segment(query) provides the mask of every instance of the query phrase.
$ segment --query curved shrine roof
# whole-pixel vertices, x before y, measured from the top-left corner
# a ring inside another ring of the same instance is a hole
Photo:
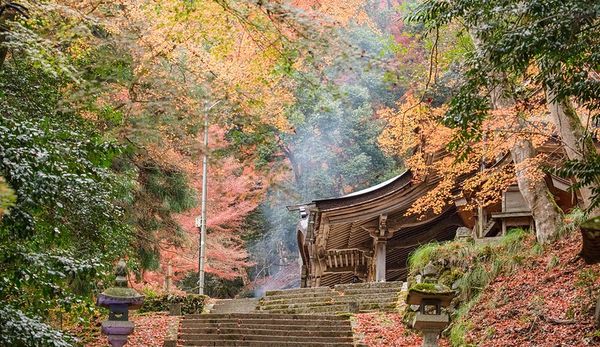
[[[338,197],[314,200],[313,202],[319,210],[324,210],[331,209],[354,205],[376,199],[397,191],[411,184],[412,178],[412,174],[410,170],[408,170],[403,173],[379,184],[362,190]]]

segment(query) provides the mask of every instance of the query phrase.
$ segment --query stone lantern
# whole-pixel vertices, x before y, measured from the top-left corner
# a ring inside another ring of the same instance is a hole
[[[414,318],[412,324],[413,328],[423,332],[423,347],[438,347],[438,335],[449,325],[449,315],[441,309],[448,307],[455,295],[454,291],[444,285],[437,283],[438,270],[433,264],[429,263],[424,269],[422,273],[423,281],[411,287],[409,290],[406,301],[410,305],[418,305],[419,309]]]
[[[134,324],[128,320],[128,311],[131,309],[137,309],[143,304],[144,297],[132,288],[128,288],[127,274],[128,274],[126,265],[124,261],[120,260],[115,269],[116,278],[114,287],[110,287],[98,296],[97,301],[97,306],[107,307],[110,311],[108,320],[102,322],[102,333],[107,335],[110,344],[114,347],[122,347],[127,343],[127,339],[134,329]]]

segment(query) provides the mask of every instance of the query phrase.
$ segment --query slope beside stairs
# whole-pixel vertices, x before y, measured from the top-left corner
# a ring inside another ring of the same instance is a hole
[[[217,300],[210,309],[210,313],[197,315],[187,315],[181,320],[178,337],[178,346],[299,346],[360,346],[359,342],[354,338],[349,313],[382,311],[387,312],[394,311],[402,288],[402,282],[388,282],[386,283],[368,283],[340,285],[333,288],[325,287],[268,291],[262,299],[239,299]]]

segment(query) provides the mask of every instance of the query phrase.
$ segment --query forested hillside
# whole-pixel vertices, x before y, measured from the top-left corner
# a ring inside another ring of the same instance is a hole
[[[498,301],[514,268],[522,265],[535,276],[541,275],[528,261],[561,273],[557,274],[585,305],[572,308],[573,317],[550,318],[542,309],[527,327],[532,333],[540,324],[577,326],[590,345],[598,341],[598,332],[589,321],[600,288],[596,266],[572,276],[583,239],[577,236],[579,224],[600,214],[600,161],[597,134],[600,99],[600,3],[580,0],[487,1],[403,0],[282,0],[262,1],[232,0],[0,0],[0,346],[67,346],[91,343],[91,332],[106,312],[96,306],[96,296],[114,282],[113,266],[120,259],[126,260],[130,286],[150,297],[172,294],[198,293],[199,232],[195,219],[201,214],[202,156],[208,155],[207,198],[207,253],[205,294],[213,298],[254,297],[268,290],[300,286],[300,259],[296,226],[300,216],[286,207],[349,194],[378,184],[409,170],[415,183],[436,182],[407,212],[416,222],[462,200],[461,212],[475,216],[484,208],[498,205],[510,185],[516,185],[532,215],[534,235],[519,235],[517,248],[501,249],[505,254],[537,246],[536,251],[480,283],[477,292],[461,299],[446,338],[453,346],[511,340],[510,332],[486,324],[513,325],[486,315],[485,301]],[[563,210],[549,188],[553,176],[565,181],[573,210]],[[409,265],[412,277],[428,262]],[[474,263],[462,266],[461,275],[472,274]],[[552,296],[563,289],[549,278]],[[544,345],[544,334],[537,332],[538,345]],[[208,147],[203,146],[204,130],[208,130]],[[511,281],[531,280],[515,276]]]

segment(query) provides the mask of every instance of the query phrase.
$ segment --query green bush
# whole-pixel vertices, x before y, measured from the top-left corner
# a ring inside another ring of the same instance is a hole
[[[204,307],[207,297],[203,295],[195,295],[187,294],[189,295],[169,294],[161,294],[159,295],[150,295],[146,297],[142,306],[139,311],[142,312],[156,312],[169,311],[170,304],[178,303],[182,304],[182,314],[197,314],[201,313]]]
[[[431,242],[420,247],[416,249],[409,255],[408,262],[409,268],[414,269],[421,269],[425,267],[432,259],[436,251],[438,251],[441,245],[440,243],[435,242]]]
[[[565,223],[563,225],[561,230],[559,230],[559,235],[566,235],[579,229],[580,225],[587,220],[587,216],[585,212],[575,207],[570,213],[565,215],[564,218]]]
[[[9,306],[0,308],[0,346],[24,347],[31,346],[64,347],[68,347],[73,346],[75,342],[73,338],[43,322],[40,317],[31,318],[27,316],[20,310]]]
[[[204,294],[212,298],[227,299],[237,297],[244,286],[241,276],[231,280],[222,278],[210,273],[205,273],[204,290]],[[178,288],[188,293],[192,293],[197,292],[198,282],[198,272],[188,272],[180,281],[176,282]]]

